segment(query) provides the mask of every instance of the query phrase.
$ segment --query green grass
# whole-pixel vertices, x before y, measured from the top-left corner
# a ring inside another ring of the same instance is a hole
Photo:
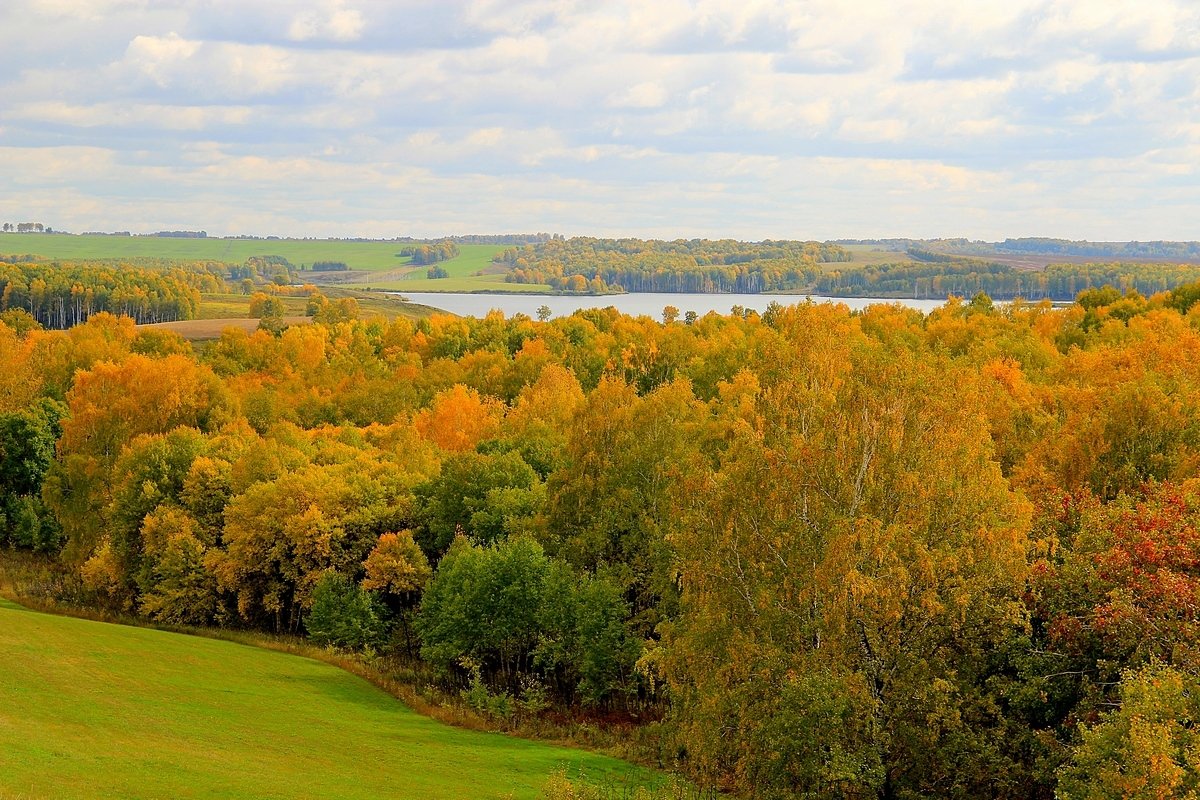
[[[820,265],[827,271],[834,270],[849,263],[857,266],[875,264],[884,264],[905,263],[914,260],[903,250],[890,250],[878,245],[862,244],[840,245],[850,253],[852,260],[848,262],[831,262]]]
[[[390,320],[400,317],[415,319],[426,317],[438,310],[423,305],[406,303],[398,298],[385,294],[351,290],[342,287],[322,286],[319,291],[332,301],[345,297],[353,297],[358,301],[360,319],[369,319],[376,316],[382,316]],[[206,293],[201,296],[198,319],[237,319],[249,317],[250,296],[234,293]],[[285,316],[301,316],[305,314],[309,297],[278,296],[284,306]]]
[[[424,266],[412,268],[402,275],[394,271],[354,285],[366,288],[419,292],[504,292],[545,293],[551,291],[549,285],[526,285],[505,283],[503,272],[491,271],[491,260],[506,249],[502,246],[488,245],[460,245],[460,255],[456,258],[438,264],[449,273],[448,278],[430,279],[426,277],[428,267]]]
[[[561,768],[602,780],[654,781],[655,774],[602,755],[515,738],[449,727],[419,715],[364,680],[323,662],[225,641],[38,613],[0,599],[0,797],[111,798],[198,798],[221,797],[286,798],[535,798],[551,774]]]
[[[487,269],[494,258],[505,250],[507,246],[487,245],[459,245],[460,254],[455,258],[437,264],[448,272],[450,278],[462,278],[474,275],[476,272]],[[428,266],[415,267],[411,273],[414,279],[424,279]],[[495,278],[500,276],[493,275],[484,277],[490,277]]]
[[[393,242],[357,242],[334,240],[310,240],[182,239],[151,237],[131,237],[0,233],[0,254],[34,254],[53,259],[95,259],[150,258],[180,260],[211,260],[243,264],[251,256],[280,255],[295,265],[309,265],[316,261],[343,261],[353,270],[385,271],[414,269],[423,277],[426,267],[412,268],[408,259],[395,256],[405,244]],[[507,247],[494,245],[460,245],[460,256],[443,264],[452,276],[465,276],[486,267],[494,256]]]

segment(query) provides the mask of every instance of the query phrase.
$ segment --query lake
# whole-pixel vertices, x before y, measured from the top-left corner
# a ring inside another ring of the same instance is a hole
[[[549,307],[553,317],[567,316],[580,309],[614,307],[623,313],[661,318],[663,307],[670,305],[679,309],[681,319],[686,312],[693,311],[702,316],[713,310],[726,315],[735,304],[761,312],[773,301],[786,305],[806,302],[809,298],[803,295],[761,294],[693,294],[671,293],[631,293],[618,295],[586,296],[499,294],[404,292],[398,293],[412,302],[431,306],[462,316],[483,317],[491,310],[498,309],[508,317],[520,312],[534,318],[541,305]],[[812,296],[814,302],[842,303],[857,311],[877,303],[898,303],[927,313],[944,304],[943,300],[888,299],[870,298],[835,298]]]

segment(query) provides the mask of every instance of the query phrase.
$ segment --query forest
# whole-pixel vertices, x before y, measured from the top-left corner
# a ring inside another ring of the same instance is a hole
[[[156,270],[104,264],[41,262],[25,258],[11,262],[0,260],[0,312],[19,309],[25,311],[39,324],[49,328],[64,329],[83,322],[96,313],[105,312],[131,317],[136,323],[151,323],[193,319],[197,313],[201,288],[212,289],[219,285],[210,273],[178,268]]]
[[[1010,238],[996,244],[997,249],[1010,252],[1051,253],[1089,257],[1125,259],[1132,258],[1155,259],[1176,259],[1200,261],[1200,242],[1153,241],[1149,242],[1101,242],[1079,241],[1038,237],[1014,239]]]
[[[69,330],[49,330],[17,302],[0,320],[0,544],[55,559],[65,577],[47,590],[63,600],[173,623],[303,634],[318,644],[419,666],[498,716],[510,708],[634,719],[666,764],[702,785],[756,798],[1026,798],[1191,797],[1200,786],[1200,418],[1200,282],[1150,294],[1110,287],[1081,291],[1072,306],[955,298],[928,315],[896,304],[859,311],[817,302],[663,322],[597,309],[543,322],[520,315],[387,321],[326,314],[310,325],[226,334],[201,346],[98,309]],[[711,260],[716,271],[741,267],[718,247],[683,246],[655,257]],[[839,253],[783,243],[764,260],[800,263]]]
[[[894,263],[862,263],[853,261],[853,254],[839,244],[789,241],[676,240],[601,239],[578,237],[552,240],[508,249],[497,260],[511,270],[505,280],[516,283],[546,284],[559,291],[600,293],[627,292],[736,293],[807,292],[823,296],[936,299],[985,293],[997,301],[1011,299],[1070,301],[1081,291],[1110,285],[1148,295],[1200,280],[1200,263],[1054,263],[1041,270],[1019,269],[1006,262],[988,260],[985,249],[975,256],[957,252],[971,245],[964,240],[941,240],[931,243],[906,240],[908,261],[898,252]],[[1158,248],[1129,243],[1105,248],[1104,243],[1077,243],[1080,247],[1052,246],[1039,250],[1041,240],[1009,240],[996,247],[1002,250],[1107,256],[1181,258],[1191,252],[1189,243],[1157,243]]]
[[[814,288],[817,294],[838,297],[904,297],[941,299],[951,295],[971,296],[982,291],[998,301],[1011,299],[1070,301],[1081,291],[1113,286],[1149,295],[1200,280],[1200,264],[1086,263],[1049,264],[1044,270],[1018,270],[1010,265],[974,258],[910,249],[917,261],[875,265],[851,265],[829,269],[817,277]]]
[[[722,292],[755,293],[802,287],[815,279],[817,262],[848,261],[851,256],[840,246],[815,242],[773,241],[750,243],[731,240],[677,240],[673,241],[574,237],[570,239],[554,239],[507,250],[497,260],[512,269],[506,280],[517,283],[544,284],[567,291],[694,292],[701,293]]]

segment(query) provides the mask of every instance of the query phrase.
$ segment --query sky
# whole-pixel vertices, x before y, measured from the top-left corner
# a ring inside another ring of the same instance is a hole
[[[1,0],[0,5],[0,221],[37,221],[68,231],[202,229],[212,234],[379,237],[547,231],[572,235],[767,238],[965,237],[988,240],[1034,235],[1097,240],[1200,239],[1200,4],[1192,0],[644,0],[618,3],[605,0]]]

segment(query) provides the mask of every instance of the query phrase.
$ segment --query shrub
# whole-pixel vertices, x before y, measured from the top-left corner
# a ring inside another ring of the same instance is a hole
[[[314,589],[312,608],[304,625],[315,644],[355,650],[365,650],[377,648],[385,641],[388,634],[384,609],[374,597],[340,574],[330,572],[322,576]]]

